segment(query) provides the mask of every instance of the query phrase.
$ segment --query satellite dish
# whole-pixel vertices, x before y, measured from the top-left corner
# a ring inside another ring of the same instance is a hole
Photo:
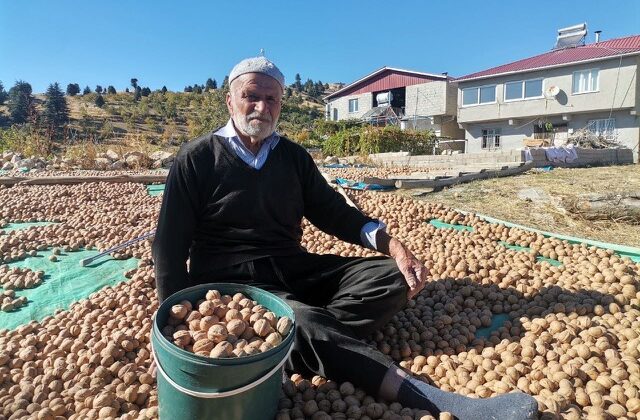
[[[553,86],[549,86],[545,91],[545,96],[549,99],[555,98],[560,92],[560,88],[558,86],[552,85]]]

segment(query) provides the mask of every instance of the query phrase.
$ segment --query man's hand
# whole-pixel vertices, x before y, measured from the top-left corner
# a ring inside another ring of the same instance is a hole
[[[409,249],[396,239],[391,237],[385,231],[378,231],[376,238],[377,246],[378,250],[390,256],[395,260],[409,287],[408,298],[410,300],[421,291],[425,284],[427,278],[428,272],[427,268],[413,255]]]

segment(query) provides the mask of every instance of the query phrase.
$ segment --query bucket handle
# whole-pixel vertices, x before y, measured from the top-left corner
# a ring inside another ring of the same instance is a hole
[[[170,385],[179,391],[192,397],[209,399],[231,397],[247,391],[261,384],[282,368],[284,364],[288,359],[293,349],[293,344],[292,342],[286,355],[279,364],[266,374],[253,382],[238,388],[222,392],[201,392],[188,389],[178,384],[169,377],[162,367],[156,354],[155,350],[152,345],[152,351],[157,369],[160,373]]]

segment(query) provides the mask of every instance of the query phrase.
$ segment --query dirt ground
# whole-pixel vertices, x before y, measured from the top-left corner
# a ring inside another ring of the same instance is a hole
[[[519,176],[491,179],[455,186],[440,192],[428,193],[419,198],[432,202],[440,202],[457,209],[476,212],[503,220],[543,230],[584,238],[631,246],[640,247],[640,226],[610,221],[597,221],[587,220],[567,212],[561,205],[562,198],[583,194],[594,193],[600,194],[634,192],[640,191],[640,165],[571,169],[557,168],[547,172],[534,170]],[[408,190],[402,194],[415,195],[416,190]]]

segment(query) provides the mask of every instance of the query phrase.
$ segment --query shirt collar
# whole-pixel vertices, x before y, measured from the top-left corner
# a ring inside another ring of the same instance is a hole
[[[216,131],[214,134],[223,137],[228,138],[234,138],[240,140],[234,125],[232,119],[230,118],[225,126]],[[275,130],[271,135],[264,140],[264,144],[268,144],[272,150],[277,144],[280,137],[278,133]]]

